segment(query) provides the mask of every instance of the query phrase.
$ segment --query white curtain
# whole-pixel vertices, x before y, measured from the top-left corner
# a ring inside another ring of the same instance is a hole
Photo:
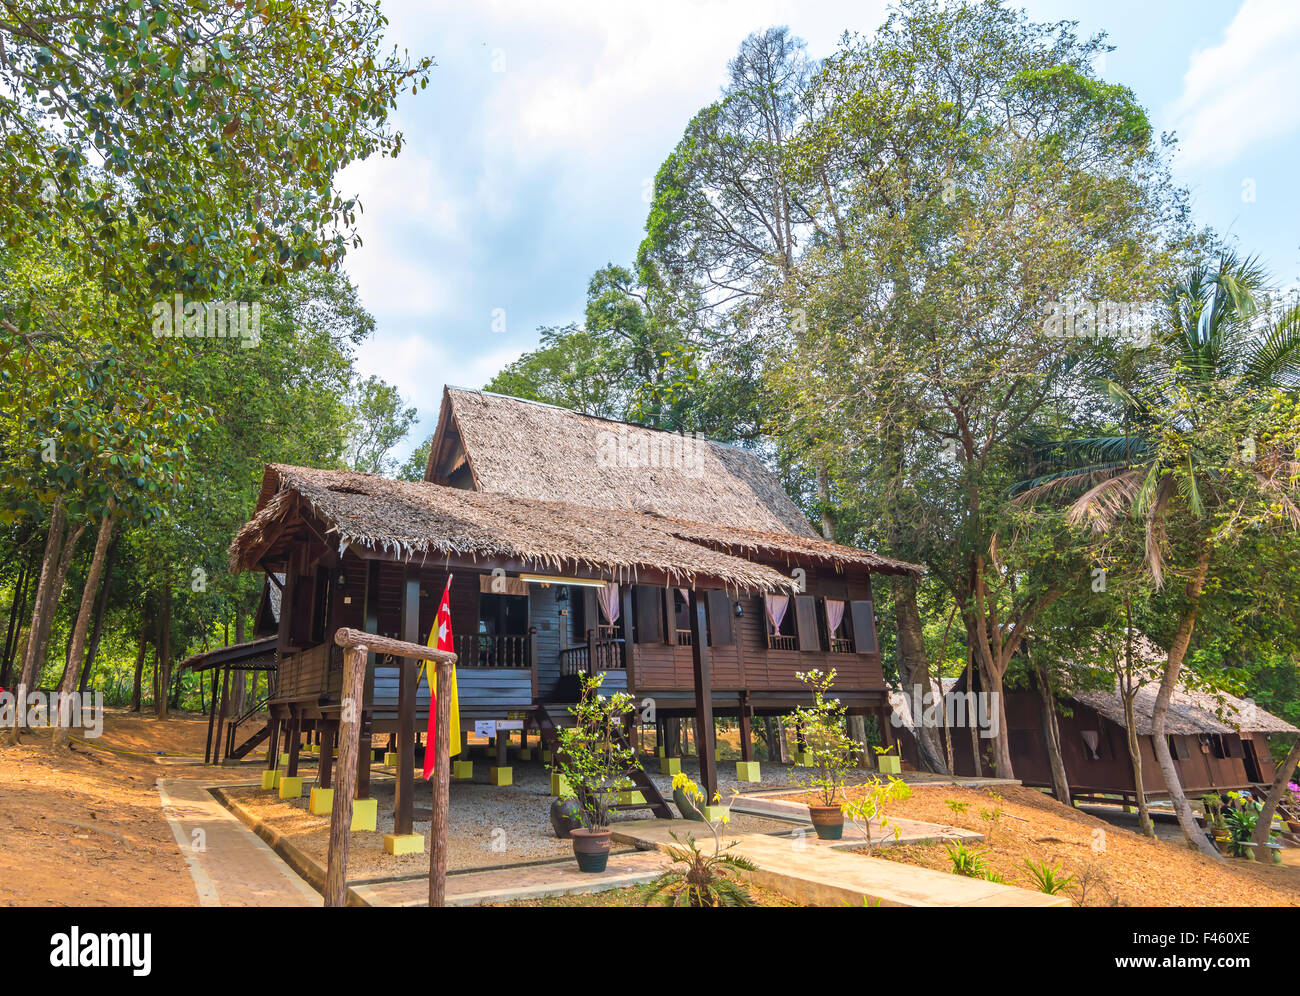
[[[773,632],[779,632],[782,621],[789,605],[790,597],[786,595],[776,594],[767,594],[765,598],[765,611]]]
[[[828,633],[833,636],[838,629],[843,619],[845,608],[845,602],[842,600],[829,599],[825,599],[826,614],[828,626]]]
[[[597,600],[603,614],[610,625],[616,624],[620,615],[620,608],[619,585],[614,582],[607,582],[601,589],[597,589]]]

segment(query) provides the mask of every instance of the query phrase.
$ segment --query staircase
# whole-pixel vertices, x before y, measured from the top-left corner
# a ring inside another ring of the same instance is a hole
[[[262,698],[240,716],[230,721],[225,734],[225,742],[224,760],[240,760],[270,736],[271,724],[269,719],[242,742],[236,745],[237,733],[241,725],[253,718],[266,707],[269,696]]]
[[[674,815],[656,785],[639,763],[626,773],[645,801],[641,803],[621,803],[614,806],[615,810],[650,808],[655,816],[662,819],[673,819]],[[545,704],[538,703],[532,715],[546,748],[554,753],[558,750],[557,734],[559,726],[551,716]],[[621,746],[627,747],[628,743],[624,735],[620,733],[618,739]]]

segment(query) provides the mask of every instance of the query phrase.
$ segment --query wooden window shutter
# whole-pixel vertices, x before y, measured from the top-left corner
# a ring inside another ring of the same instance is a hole
[[[582,591],[583,607],[582,632],[576,635],[579,640],[586,640],[586,632],[597,628],[602,618],[600,614],[594,589],[585,586],[580,589]]]
[[[662,642],[669,645],[676,645],[677,639],[677,617],[675,601],[676,588],[671,586],[660,589],[662,604],[661,618],[664,620]]]
[[[798,647],[800,651],[818,651],[822,649],[817,618],[816,597],[808,595],[797,595],[794,599],[796,629],[798,641]]]
[[[869,600],[856,600],[849,603],[849,614],[851,623],[854,651],[858,653],[874,653],[879,652],[874,621],[873,603]]]
[[[634,586],[635,621],[635,640],[639,643],[647,643],[660,642],[663,638],[663,600],[660,588],[645,586]]]
[[[734,642],[732,628],[732,602],[726,591],[714,589],[707,592],[708,639],[711,646],[729,645]]]

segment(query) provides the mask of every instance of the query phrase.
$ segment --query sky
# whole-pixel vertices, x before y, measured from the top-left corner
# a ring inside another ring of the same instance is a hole
[[[406,140],[400,157],[355,163],[337,178],[339,191],[360,196],[362,246],[350,252],[345,265],[378,329],[358,354],[358,368],[396,385],[421,420],[393,455],[403,458],[434,429],[443,383],[476,388],[537,343],[537,327],[581,321],[588,278],[605,263],[631,263],[643,234],[652,178],[694,114],[718,97],[728,62],[747,33],[787,24],[817,58],[830,54],[844,30],[870,34],[885,17],[885,0],[775,2],[771,0],[657,0],[649,5],[593,0],[384,0],[390,43],[436,60],[427,90],[401,98],[393,121]],[[1292,286],[1300,276],[1300,197],[1295,167],[1300,151],[1300,2],[1293,0],[1022,0],[1035,21],[1076,20],[1082,36],[1104,31],[1114,48],[1097,68],[1105,79],[1131,87],[1159,130],[1178,134],[1175,179],[1190,191],[1196,218],[1259,257],[1280,284]]]

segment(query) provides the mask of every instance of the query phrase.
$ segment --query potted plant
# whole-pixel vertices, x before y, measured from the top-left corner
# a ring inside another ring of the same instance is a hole
[[[600,873],[606,868],[610,846],[611,832],[608,825],[611,811],[628,772],[635,763],[633,752],[622,734],[623,725],[634,710],[634,702],[626,692],[620,692],[607,697],[599,693],[605,674],[581,675],[581,700],[569,709],[575,725],[557,730],[557,749],[553,762],[554,770],[563,775],[572,789],[580,810],[581,826],[570,831],[574,854],[583,872]]]
[[[821,804],[809,804],[810,817],[819,838],[833,840],[842,839],[844,816],[839,800],[847,771],[854,766],[860,746],[846,734],[846,712],[840,702],[827,696],[836,674],[833,668],[828,674],[815,669],[795,676],[813,692],[813,705],[796,709],[795,716],[803,729],[806,758],[815,775],[800,784],[817,789]]]
[[[901,774],[901,761],[900,757],[892,753],[896,748],[896,744],[885,747],[873,746],[873,751],[876,755],[878,769],[883,773],[896,776]]]

